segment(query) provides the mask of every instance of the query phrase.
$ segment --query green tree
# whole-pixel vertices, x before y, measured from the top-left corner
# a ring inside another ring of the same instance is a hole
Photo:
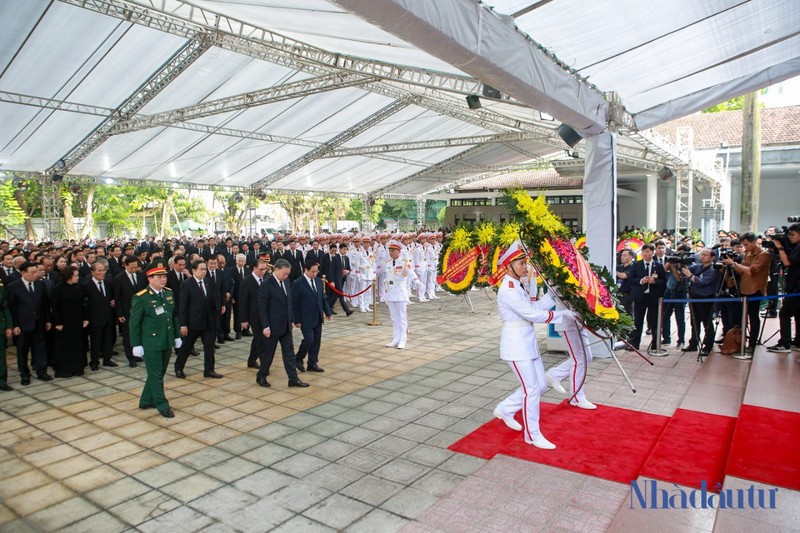
[[[446,215],[446,211],[447,207],[443,206],[439,211],[437,214],[437,219],[439,223],[440,227],[445,225]]]
[[[15,193],[15,189],[11,180],[7,180],[0,184],[0,227],[8,236],[19,237],[9,227],[23,224],[26,220],[26,213],[21,207]]]

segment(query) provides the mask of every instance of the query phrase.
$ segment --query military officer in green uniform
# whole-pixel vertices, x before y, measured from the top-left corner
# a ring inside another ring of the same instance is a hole
[[[12,329],[12,319],[5,292],[5,289],[2,282],[0,282],[0,390],[5,391],[10,391],[14,389],[7,384],[7,370],[6,355],[7,339],[11,337]]]
[[[180,330],[178,316],[173,312],[176,302],[172,291],[165,286],[167,281],[167,270],[160,264],[154,262],[146,272],[149,286],[136,294],[132,300],[129,326],[131,343],[134,356],[143,357],[147,374],[147,378],[140,400],[140,408],[145,409],[155,407],[166,418],[173,418],[174,414],[165,396],[163,381],[173,348],[179,348],[181,344]]]

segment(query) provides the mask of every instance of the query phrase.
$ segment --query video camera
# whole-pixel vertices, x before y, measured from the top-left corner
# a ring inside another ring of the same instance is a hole
[[[694,253],[690,252],[677,252],[665,257],[666,262],[674,265],[689,266],[695,263],[695,258]]]
[[[713,264],[713,268],[718,269],[725,268],[729,266],[722,262],[722,260],[730,258],[736,263],[741,263],[743,260],[743,255],[735,252],[733,248],[718,248],[717,251],[720,260]]]
[[[762,242],[762,247],[767,250],[774,251],[776,248],[773,241],[777,241],[781,243],[782,247],[789,253],[793,246],[789,240],[787,235],[788,231],[788,226],[782,226],[780,231],[770,235],[765,235],[765,238]],[[791,216],[786,219],[791,222],[794,219],[800,219],[800,217]]]

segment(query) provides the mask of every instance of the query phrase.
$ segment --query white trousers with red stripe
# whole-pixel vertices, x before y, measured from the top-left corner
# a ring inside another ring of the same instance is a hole
[[[585,382],[586,365],[592,361],[592,354],[589,345],[590,343],[588,334],[584,328],[580,332],[576,330],[568,330],[559,332],[565,340],[567,345],[570,356],[561,363],[549,370],[550,375],[558,382],[568,378],[570,386],[569,391],[571,396],[580,401],[586,399],[584,389],[581,385]],[[580,387],[580,390],[575,395],[575,388]]]
[[[387,302],[393,326],[393,335],[392,344],[398,344],[405,345],[407,338],[408,323],[407,312],[407,301],[390,301]]]
[[[529,442],[541,435],[539,428],[540,396],[548,389],[544,369],[541,357],[520,361],[507,361],[512,371],[520,383],[521,387],[500,403],[497,408],[504,416],[513,417],[518,411],[523,410],[523,433],[525,440]]]

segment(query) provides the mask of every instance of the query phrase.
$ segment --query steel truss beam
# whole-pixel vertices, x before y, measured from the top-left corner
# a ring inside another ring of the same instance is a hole
[[[409,97],[391,103],[380,110],[342,132],[323,144],[257,182],[252,185],[254,189],[266,187],[317,159],[346,142],[354,138],[363,132],[413,103],[415,98]]]
[[[358,155],[368,155],[396,151],[411,151],[475,145],[479,144],[500,143],[528,140],[538,140],[535,136],[527,133],[517,132],[492,135],[480,135],[468,137],[462,137],[416,141],[348,148],[340,148],[329,153],[325,157],[344,157]]]
[[[132,116],[151,100],[184,71],[207,50],[213,45],[207,34],[198,36],[197,40],[190,41],[174,54],[170,60],[137,89],[134,93],[94,130],[57,163],[52,166],[47,172],[51,174],[58,172],[64,174],[76,165],[111,136],[111,132],[117,121]]]
[[[0,91],[0,102],[24,105],[40,108],[71,112],[87,115],[93,115],[107,117],[111,115],[115,110],[110,108],[88,105],[72,102],[38,97],[16,93]]]
[[[246,109],[342,88],[363,85],[376,79],[350,73],[334,73],[280,85],[260,90],[200,103],[195,105],[171,110],[151,115],[138,115],[118,122],[112,129],[112,134],[121,134],[149,128],[169,126],[218,114],[238,111]]]
[[[210,30],[214,33],[216,45],[226,49],[259,58],[265,54],[273,56],[272,63],[279,57],[285,57],[292,69],[297,61],[330,69],[341,70],[386,80],[396,80],[405,84],[464,95],[481,93],[482,83],[468,75],[453,74],[365,59],[327,51],[209,9],[202,8],[182,0],[139,0],[135,3],[127,0],[60,0],[63,2],[193,40]],[[505,96],[501,99],[508,103],[517,103]]]

